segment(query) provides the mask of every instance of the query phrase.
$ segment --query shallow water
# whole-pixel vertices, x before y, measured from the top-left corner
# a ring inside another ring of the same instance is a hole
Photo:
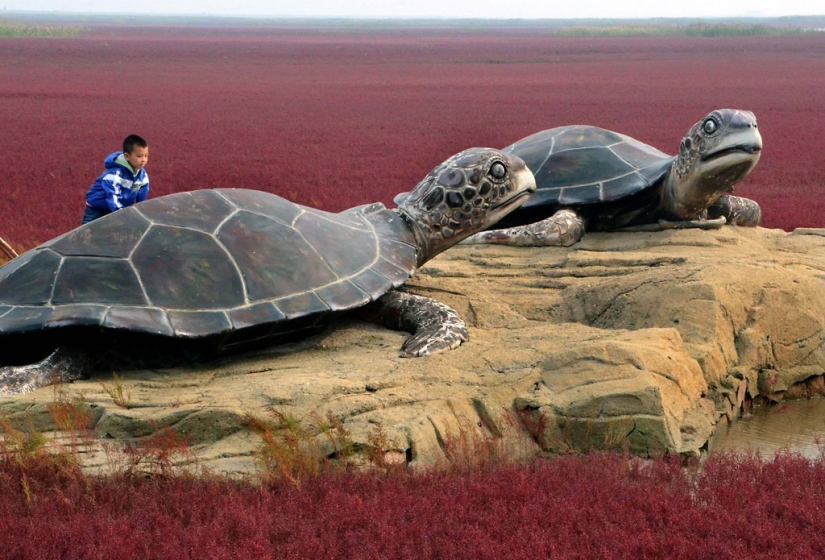
[[[723,419],[719,424],[710,442],[711,452],[728,451],[757,451],[764,457],[770,457],[779,451],[795,452],[809,458],[820,458],[825,450],[825,398],[816,398],[755,407],[751,414],[728,423]]]

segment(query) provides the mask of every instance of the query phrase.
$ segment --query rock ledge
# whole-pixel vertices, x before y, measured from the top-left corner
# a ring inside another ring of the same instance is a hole
[[[462,432],[505,443],[510,453],[526,456],[540,452],[611,447],[628,443],[632,451],[644,454],[664,451],[695,453],[706,445],[719,418],[734,416],[751,399],[806,395],[821,385],[825,359],[825,230],[799,230],[790,234],[777,230],[726,227],[716,231],[679,230],[651,233],[588,234],[574,247],[537,249],[460,245],[425,265],[408,286],[411,291],[440,299],[458,310],[471,327],[471,341],[456,350],[426,359],[402,359],[396,354],[405,336],[352,318],[339,322],[320,336],[292,345],[190,368],[122,372],[124,386],[130,393],[128,409],[116,405],[101,383],[112,385],[112,374],[100,373],[97,378],[62,388],[74,399],[81,395],[90,409],[99,441],[130,441],[167,425],[191,439],[204,464],[223,471],[251,471],[258,438],[246,428],[249,416],[266,417],[268,406],[306,420],[331,414],[344,422],[356,444],[367,445],[379,424],[389,436],[391,451],[419,466],[442,459],[446,442]],[[13,419],[25,418],[38,430],[54,429],[47,408],[55,399],[52,387],[31,394],[0,399],[0,412]],[[102,454],[89,454],[89,466],[103,466]]]

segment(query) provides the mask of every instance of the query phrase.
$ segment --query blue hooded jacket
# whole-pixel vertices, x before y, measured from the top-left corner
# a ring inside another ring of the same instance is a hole
[[[149,180],[145,169],[141,169],[135,174],[132,168],[123,156],[123,152],[114,152],[105,158],[104,162],[105,170],[90,187],[86,195],[87,205],[103,210],[107,209],[112,212],[146,199],[149,191]]]

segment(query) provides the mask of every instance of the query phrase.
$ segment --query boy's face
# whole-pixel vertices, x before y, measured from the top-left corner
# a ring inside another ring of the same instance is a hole
[[[135,171],[138,171],[144,167],[148,161],[149,152],[148,147],[144,147],[134,146],[131,152],[124,152],[124,157],[130,165]]]

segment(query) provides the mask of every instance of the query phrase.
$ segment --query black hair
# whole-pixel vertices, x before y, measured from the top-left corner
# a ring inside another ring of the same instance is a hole
[[[148,142],[140,136],[132,134],[126,137],[123,141],[123,153],[131,153],[135,146],[144,148],[148,147]]]

